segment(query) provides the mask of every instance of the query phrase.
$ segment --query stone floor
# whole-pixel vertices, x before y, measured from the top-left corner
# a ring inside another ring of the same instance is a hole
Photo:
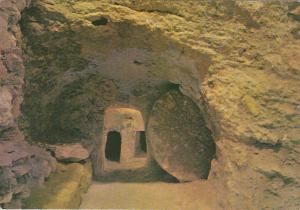
[[[195,209],[208,210],[215,210],[212,204],[214,204],[214,194],[207,180],[201,180],[194,182],[179,183],[177,179],[167,173],[157,165],[155,161],[149,162],[146,166],[147,160],[146,156],[142,156],[129,162],[120,164],[108,162],[109,170],[101,177],[97,181],[93,182],[88,191],[83,197],[80,208],[87,209],[173,209],[187,209],[191,210]]]
[[[197,182],[183,183],[150,182],[146,183],[137,183],[113,182],[115,183],[94,182],[89,189],[87,193],[83,197],[81,208],[88,209],[93,209],[97,208],[104,209],[173,209],[187,209],[191,210],[195,209],[208,210],[213,210],[214,196],[213,191],[210,190],[206,181],[195,181]]]
[[[105,169],[106,171],[123,170],[137,169],[141,168],[146,167],[147,163],[147,156],[145,155],[141,156],[139,156],[131,159],[125,162],[120,163],[112,161],[106,160],[106,164]]]

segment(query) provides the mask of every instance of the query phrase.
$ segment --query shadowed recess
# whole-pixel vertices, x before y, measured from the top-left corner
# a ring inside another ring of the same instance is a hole
[[[92,24],[95,26],[107,25],[108,23],[108,19],[104,17],[102,17],[96,20],[92,21]]]
[[[105,152],[105,157],[109,160],[117,162],[120,162],[121,148],[121,136],[119,132],[113,131],[111,132],[109,132],[107,138],[107,142]]]

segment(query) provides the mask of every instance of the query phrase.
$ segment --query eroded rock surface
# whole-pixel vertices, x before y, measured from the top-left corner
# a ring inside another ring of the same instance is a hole
[[[0,22],[0,32],[1,36],[0,43],[0,113],[0,133],[1,131],[0,140],[22,139],[22,136],[19,131],[16,119],[20,114],[20,103],[22,102],[23,88],[24,68],[21,50],[17,42],[21,35],[19,26],[17,24],[21,17],[21,12],[25,7],[29,5],[30,1],[25,0],[21,0],[17,3],[9,0],[4,0],[0,2],[1,13]]]
[[[56,159],[60,161],[69,162],[78,162],[86,160],[90,156],[89,151],[84,148],[81,144],[77,143],[75,144],[69,144],[58,146],[55,147],[54,151]]]
[[[46,151],[38,147],[34,146],[30,146],[24,141],[0,141],[0,204],[5,208],[21,208],[21,200],[28,197],[30,194],[32,187],[36,185],[40,185],[44,183],[45,178],[49,176],[51,172],[55,171],[55,166],[56,162],[54,158],[49,155]]]
[[[209,180],[219,196],[216,201],[221,209],[298,209],[300,205],[299,194],[300,173],[298,169],[300,165],[300,116],[299,112],[300,102],[300,55],[299,22],[297,18],[297,5],[288,1],[237,1],[233,0],[201,1],[192,0],[182,1],[133,1],[129,0],[73,1],[40,0],[33,2],[33,6],[25,13],[22,29],[27,45],[24,50],[27,56],[28,62],[26,69],[27,83],[24,109],[24,125],[30,139],[49,142],[62,141],[69,142],[75,139],[91,139],[96,140],[102,125],[100,119],[103,115],[103,110],[112,103],[123,103],[136,105],[148,114],[153,103],[162,93],[161,88],[170,82],[180,85],[182,92],[194,100],[205,115],[205,119],[214,136],[217,147],[216,159],[212,167]],[[13,13],[10,23],[16,23],[20,15],[17,8],[25,6],[25,1],[11,1],[5,0],[0,2],[1,7],[6,11],[0,22],[1,28],[1,50],[6,56],[1,53],[0,71],[1,79],[8,88],[13,99],[11,104],[19,104],[21,100],[16,100],[21,93],[20,78],[17,74],[8,73],[8,65],[13,73],[16,69],[12,63],[17,64],[21,62],[3,62],[7,58],[19,61],[20,53],[11,34],[14,24],[8,24],[9,14]],[[17,133],[17,129],[5,129],[5,134],[1,138],[10,138]],[[12,105],[12,109],[18,113],[17,105]],[[11,5],[14,9],[4,9]]]
[[[1,0],[0,3],[0,207],[9,208],[21,208],[21,200],[29,196],[32,187],[43,183],[45,178],[48,177],[51,172],[55,170],[55,160],[44,150],[35,146],[30,146],[24,139],[24,135],[20,132],[17,120],[20,114],[20,106],[23,97],[24,71],[24,67],[20,45],[17,41],[21,35],[18,23],[21,17],[21,12],[29,5],[30,1],[24,0],[13,1],[9,0]]]

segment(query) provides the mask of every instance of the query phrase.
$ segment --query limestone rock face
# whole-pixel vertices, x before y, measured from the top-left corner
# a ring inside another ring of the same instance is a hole
[[[21,12],[29,5],[30,1],[26,0],[10,1],[12,0],[1,0],[0,3],[0,77],[0,207],[9,208],[20,208],[22,199],[29,196],[31,188],[35,185],[42,184],[44,180],[51,172],[55,170],[55,160],[47,152],[40,148],[35,146],[31,146],[24,141],[24,135],[20,132],[17,120],[20,114],[20,105],[23,99],[24,69],[23,61],[20,46],[17,42],[21,35],[18,23],[21,17]]]
[[[16,119],[20,114],[20,103],[22,102],[24,70],[22,55],[20,48],[17,42],[21,35],[18,23],[21,17],[21,11],[29,5],[30,1],[26,0],[21,0],[17,3],[9,0],[4,0],[0,2],[1,13],[0,22],[0,33],[1,35],[0,46],[0,108],[1,112],[0,117],[0,131],[1,133],[0,140],[22,139],[22,135],[20,135],[16,121]]]
[[[293,7],[291,8],[293,8],[289,13],[290,16],[294,19],[298,21],[300,21],[300,4],[299,2],[295,2]]]
[[[88,158],[89,158],[89,153],[81,144],[77,143],[78,144],[69,144],[58,146],[56,146],[55,151],[54,151],[56,159],[60,161],[71,162],[79,162]]]
[[[12,114],[12,96],[7,88],[3,87],[0,90],[0,126],[2,127],[6,127],[13,123],[14,122],[14,118]]]
[[[40,148],[35,146],[30,146],[24,141],[0,141],[0,204],[7,208],[20,208],[21,203],[21,199],[28,197],[33,186],[43,184],[45,178],[49,176],[51,172],[55,171],[55,166],[56,162],[54,158],[50,156],[47,152]]]
[[[106,107],[114,103],[129,104],[139,107],[144,113],[146,121],[153,103],[165,92],[160,89],[171,83],[179,85],[182,93],[190,97],[198,106],[204,115],[207,125],[212,132],[217,148],[208,181],[219,196],[216,202],[220,209],[298,209],[300,205],[300,170],[300,129],[300,76],[299,55],[300,47],[299,30],[300,26],[297,17],[297,5],[290,6],[289,1],[240,1],[236,0],[196,1],[135,0],[67,1],[34,0],[34,5],[23,15],[22,28],[27,59],[25,98],[23,109],[25,125],[31,139],[38,141],[68,141],[85,138],[94,140],[96,150],[101,128],[101,118]],[[1,48],[10,49],[14,42],[10,39],[6,42],[1,42]],[[6,64],[0,63],[0,75],[7,71]],[[4,38],[9,36],[6,22],[0,30],[5,29]],[[14,98],[21,91],[10,91]],[[20,81],[6,77],[3,81]]]
[[[150,148],[150,153],[163,169],[181,181],[190,181],[207,178],[210,168],[211,161],[215,153],[215,146],[211,135],[209,131],[206,127],[204,119],[199,109],[193,101],[179,92],[177,91],[171,91],[166,94],[159,100],[155,104],[149,119],[147,130],[147,137]]]

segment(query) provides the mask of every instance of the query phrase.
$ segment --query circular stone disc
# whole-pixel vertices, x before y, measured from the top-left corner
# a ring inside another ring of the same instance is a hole
[[[208,129],[206,128],[204,120],[200,110],[192,100],[182,94],[178,91],[170,91],[157,101],[154,106],[148,122],[147,131],[147,136],[150,152],[153,157],[163,169],[181,181],[192,181],[198,179],[203,179],[207,178],[210,169],[211,161],[215,153],[215,145]]]

